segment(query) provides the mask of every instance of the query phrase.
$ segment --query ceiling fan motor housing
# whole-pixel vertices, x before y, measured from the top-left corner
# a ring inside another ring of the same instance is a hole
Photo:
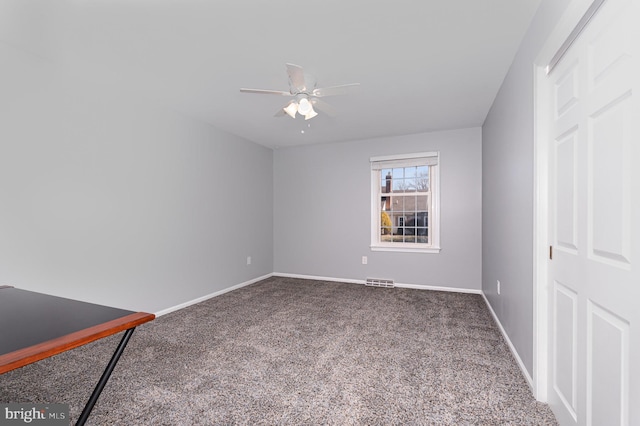
[[[304,86],[300,87],[295,87],[294,83],[289,79],[290,91],[293,96],[294,95],[303,94],[312,95],[313,90],[316,88],[317,83],[315,78],[310,74],[304,73]]]

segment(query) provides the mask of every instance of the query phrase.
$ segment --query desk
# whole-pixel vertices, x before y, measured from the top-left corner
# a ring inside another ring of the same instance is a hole
[[[29,364],[119,332],[125,331],[124,335],[80,416],[76,425],[84,425],[90,413],[126,346],[135,328],[139,325],[155,319],[155,315],[142,312],[135,312],[18,289],[8,286],[0,286],[0,374]]]

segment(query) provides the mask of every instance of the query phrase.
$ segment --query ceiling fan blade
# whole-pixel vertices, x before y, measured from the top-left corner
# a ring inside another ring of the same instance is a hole
[[[291,96],[293,95],[289,92],[272,90],[260,89],[253,89],[241,88],[240,91],[246,93],[267,94],[272,94],[286,96]]]
[[[320,99],[312,98],[310,101],[314,108],[323,113],[331,117],[335,117],[336,113],[333,107]]]
[[[312,95],[318,97],[330,96],[337,95],[352,93],[358,90],[360,85],[359,83],[353,83],[351,84],[347,84],[335,86],[332,86],[324,88],[317,88],[313,90]]]
[[[293,91],[294,88],[298,92],[306,92],[306,87],[305,80],[303,68],[297,65],[288,63],[286,65],[290,83]]]

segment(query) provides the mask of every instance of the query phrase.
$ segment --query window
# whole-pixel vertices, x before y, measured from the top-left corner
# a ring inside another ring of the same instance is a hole
[[[372,212],[371,246],[373,250],[424,252],[439,252],[439,153],[435,152],[422,153],[371,158]]]

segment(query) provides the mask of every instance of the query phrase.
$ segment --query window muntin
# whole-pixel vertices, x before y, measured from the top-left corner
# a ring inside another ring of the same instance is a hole
[[[438,206],[437,182],[439,153],[422,153],[402,156],[375,157],[371,159],[372,177],[372,236],[371,245],[372,249],[406,251],[439,251]]]

